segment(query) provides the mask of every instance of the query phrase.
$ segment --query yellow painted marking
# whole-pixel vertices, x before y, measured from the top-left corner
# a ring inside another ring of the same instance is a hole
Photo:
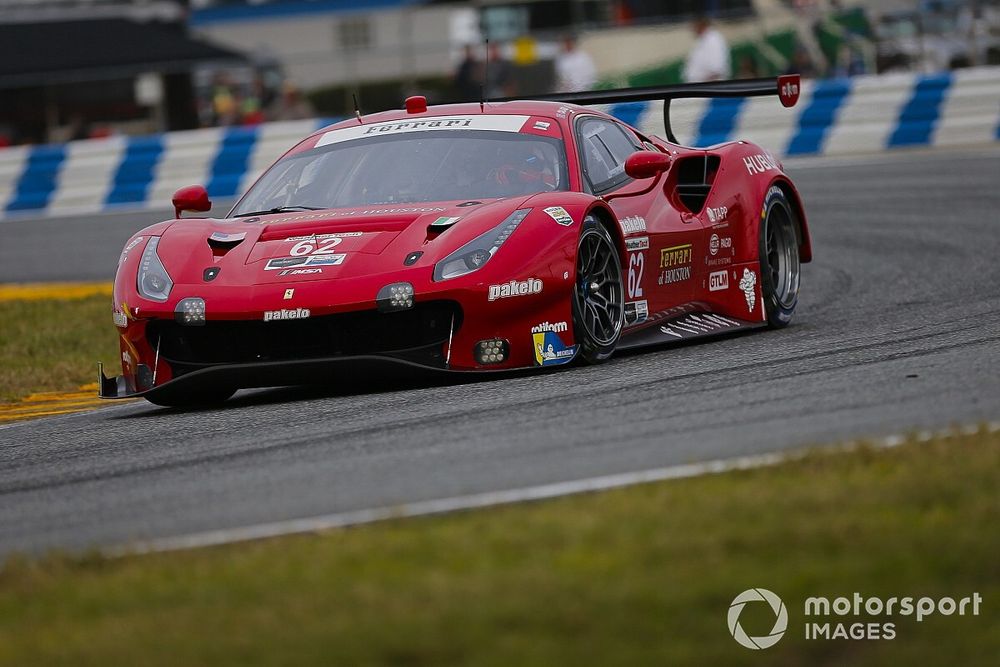
[[[9,422],[47,416],[73,413],[91,410],[108,403],[98,398],[96,394],[98,388],[96,383],[90,383],[80,387],[78,391],[66,392],[42,392],[33,394],[14,403],[0,404],[0,423]]]
[[[0,284],[0,302],[20,300],[33,301],[37,300],[68,299],[81,299],[96,295],[113,295],[113,282],[92,282],[90,283],[37,283],[15,284]]]

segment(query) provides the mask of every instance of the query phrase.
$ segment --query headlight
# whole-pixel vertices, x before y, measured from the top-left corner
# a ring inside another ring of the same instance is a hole
[[[532,209],[528,208],[515,211],[496,227],[474,239],[435,265],[434,280],[439,281],[450,279],[465,275],[481,268],[498,250],[501,246],[510,236]]]
[[[160,302],[166,301],[172,288],[173,284],[156,252],[159,237],[152,237],[148,241],[141,258],[137,276],[137,286],[139,294],[146,298]]]

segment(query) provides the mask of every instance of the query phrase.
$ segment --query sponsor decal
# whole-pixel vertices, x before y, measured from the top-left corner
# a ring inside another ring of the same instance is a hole
[[[739,287],[744,293],[749,312],[753,312],[756,298],[755,290],[756,280],[756,274],[748,268],[744,268],[743,276],[739,283]]]
[[[646,250],[649,248],[649,241],[648,237],[635,237],[637,238],[626,239],[625,243],[627,251],[632,252]]]
[[[289,300],[293,298],[294,293],[294,289],[295,288],[285,289],[283,299],[285,300]]]
[[[543,282],[539,279],[533,277],[523,281],[518,281],[514,280],[500,285],[490,285],[488,289],[488,300],[493,301],[504,298],[537,294],[541,292],[543,288]]]
[[[778,92],[780,101],[784,107],[791,107],[795,105],[799,98],[800,92],[800,79],[798,73],[791,75],[783,75],[778,77]]]
[[[295,309],[284,309],[272,311],[265,311],[263,314],[263,321],[278,321],[309,318],[311,314],[310,309],[300,308]]]
[[[732,262],[732,257],[718,257],[716,258],[706,258],[706,263],[709,267],[724,266],[730,265]]]
[[[536,364],[540,366],[547,366],[567,363],[572,360],[576,353],[577,345],[567,347],[557,332],[546,331],[532,334]]]
[[[286,269],[281,271],[277,274],[278,276],[295,275],[306,275],[319,274],[323,272],[323,269],[319,268],[309,268],[307,269]]]
[[[667,285],[688,280],[691,276],[691,267],[681,267],[681,268],[662,270],[658,280],[658,285]]]
[[[664,334],[680,339],[694,337],[704,334],[724,331],[739,328],[742,324],[736,320],[713,314],[689,314],[660,327],[660,331]]]
[[[265,266],[265,270],[276,270],[301,267],[324,266],[336,266],[342,264],[347,255],[344,254],[330,254],[326,255],[310,255],[290,257],[275,258],[268,260]]]
[[[304,236],[287,237],[284,241],[290,242],[309,241],[307,240],[320,241],[336,238],[358,237],[363,236],[364,232],[346,232],[342,233],[335,233],[315,234]]]
[[[140,236],[134,239],[127,244],[120,255],[119,264],[122,264],[126,260],[128,252],[133,249],[143,241],[146,237]]]
[[[474,130],[519,132],[530,116],[488,114],[480,116],[444,116],[361,125],[332,130],[323,134],[316,143],[316,147],[368,137],[429,131],[464,130]]]
[[[560,333],[568,331],[568,326],[567,322],[550,323],[547,321],[532,327],[531,331],[533,334],[549,332]]]
[[[549,129],[551,123],[544,121],[536,121],[534,124],[533,129],[540,130],[544,131]]]
[[[661,249],[660,254],[660,265],[661,271],[658,281],[659,286],[685,281],[691,278],[691,270],[692,244],[684,244]]]
[[[573,219],[563,207],[555,206],[543,209],[545,213],[549,215],[554,221],[563,226],[569,226],[573,224]]]
[[[558,118],[565,118],[570,110],[568,106],[560,106],[555,113]]]
[[[126,328],[128,325],[127,305],[122,304],[123,310],[120,310],[116,307],[114,308],[112,317],[114,325],[119,328]]]
[[[712,234],[710,238],[709,248],[711,256],[715,256],[719,252],[720,248],[731,249],[732,247],[732,241],[731,237],[724,237],[720,238],[717,234]]]
[[[623,234],[627,235],[634,233],[643,233],[647,231],[646,222],[642,216],[627,216],[619,221]]]
[[[709,273],[709,291],[717,291],[729,289],[729,276],[727,270],[723,270]]]
[[[443,216],[437,218],[428,225],[432,228],[437,229],[447,228],[458,222],[462,218],[459,216]]]
[[[706,209],[709,220],[712,224],[717,224],[725,222],[729,208],[725,206],[719,207],[710,207]]]
[[[279,220],[267,220],[268,224],[275,224],[288,223],[309,220],[327,220],[338,217],[354,217],[366,215],[380,215],[396,213],[420,213],[441,212],[447,209],[439,206],[437,207],[407,207],[323,212],[298,214],[290,217],[283,217]],[[363,232],[354,232],[352,233],[344,233],[319,235],[319,238],[330,237],[361,236]],[[248,223],[261,222],[261,218],[248,218],[243,220],[244,224]],[[285,240],[301,240],[314,238],[313,234]]]
[[[624,309],[624,316],[626,325],[633,325],[645,322],[648,317],[648,305],[646,300],[626,302]]]
[[[759,153],[742,158],[749,174],[764,173],[771,170],[777,170],[779,167],[775,159],[769,153]]]
[[[660,255],[661,259],[660,266],[661,269],[686,264],[690,264],[692,252],[692,244],[684,244],[680,245],[661,249]]]

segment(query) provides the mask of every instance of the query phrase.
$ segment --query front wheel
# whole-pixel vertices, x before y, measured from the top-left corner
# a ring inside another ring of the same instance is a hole
[[[587,216],[582,225],[577,254],[576,282],[573,300],[573,314],[575,338],[579,348],[578,358],[586,364],[596,364],[608,359],[614,352],[623,327],[624,315],[624,291],[620,258],[617,246],[606,228],[594,216]]]
[[[800,265],[797,218],[782,189],[775,186],[770,188],[765,199],[760,227],[759,247],[763,302],[769,325],[775,329],[789,325],[797,303],[800,281]]]

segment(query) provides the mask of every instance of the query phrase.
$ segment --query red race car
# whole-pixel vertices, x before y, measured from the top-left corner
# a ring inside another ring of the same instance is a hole
[[[777,95],[786,107],[798,99],[798,76],[789,77],[570,94],[553,98],[428,107],[423,97],[408,98],[405,108],[343,121],[313,133],[276,161],[223,219],[181,218],[182,211],[206,211],[211,207],[204,187],[183,188],[173,198],[177,219],[154,224],[130,238],[121,256],[114,288],[114,322],[120,333],[123,375],[109,379],[99,372],[102,398],[141,396],[163,406],[224,401],[238,388],[302,384],[377,372],[387,365],[443,371],[491,371],[601,362],[622,348],[663,343],[757,327],[788,325],[797,303],[801,262],[810,262],[811,250],[802,203],[780,162],[762,148],[741,140],[704,149],[679,146],[669,127],[669,100],[684,97]],[[667,140],[647,136],[611,116],[583,105],[663,99]]]

